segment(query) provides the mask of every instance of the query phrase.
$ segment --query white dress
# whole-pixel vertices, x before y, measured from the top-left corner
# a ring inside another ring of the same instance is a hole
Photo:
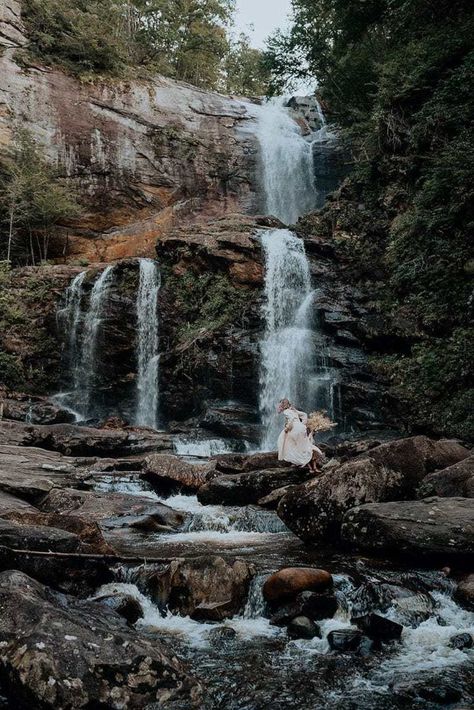
[[[306,425],[307,419],[307,414],[292,408],[287,408],[283,413],[285,417],[285,428],[280,434],[278,440],[278,459],[287,461],[297,465],[303,466],[308,464],[312,458],[314,448],[311,440],[307,435]]]

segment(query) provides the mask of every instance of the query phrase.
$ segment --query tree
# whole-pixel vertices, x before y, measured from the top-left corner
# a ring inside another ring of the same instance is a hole
[[[250,39],[245,33],[241,33],[238,38],[231,41],[229,51],[225,59],[225,90],[229,93],[244,96],[262,96],[266,93],[270,76],[269,69],[265,66],[263,52],[250,46]]]
[[[37,261],[47,260],[50,242],[58,223],[76,216],[79,212],[79,207],[70,190],[62,184],[45,160],[30,133],[23,128],[16,133],[10,154],[3,166],[1,193],[4,206],[2,218],[5,229],[1,247],[8,263],[14,259],[25,258],[33,264]]]

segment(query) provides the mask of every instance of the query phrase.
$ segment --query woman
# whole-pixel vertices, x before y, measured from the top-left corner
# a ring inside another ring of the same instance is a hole
[[[278,405],[277,411],[284,414],[285,418],[285,426],[278,439],[278,459],[287,461],[300,466],[309,465],[313,458],[313,444],[307,434],[306,424],[307,420],[307,414],[298,410],[285,398],[281,400]]]

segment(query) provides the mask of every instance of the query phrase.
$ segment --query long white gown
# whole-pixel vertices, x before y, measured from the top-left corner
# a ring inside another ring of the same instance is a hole
[[[306,465],[311,461],[313,453],[313,445],[311,440],[307,435],[306,425],[307,419],[307,414],[292,408],[289,408],[283,411],[285,418],[285,428],[280,434],[278,440],[278,460],[284,460],[302,466]]]

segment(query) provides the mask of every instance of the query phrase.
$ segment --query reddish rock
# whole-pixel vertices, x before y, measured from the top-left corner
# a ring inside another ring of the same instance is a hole
[[[322,591],[331,587],[333,581],[330,573],[324,570],[315,568],[303,568],[285,568],[278,571],[268,577],[263,586],[263,594],[266,600],[270,602],[283,602],[295,597],[301,592],[306,591]]]
[[[215,462],[210,462],[198,465],[189,463],[177,457],[170,454],[152,454],[145,459],[144,466],[144,477],[153,487],[167,486],[175,484],[194,491],[201,487],[205,483],[218,475]]]

